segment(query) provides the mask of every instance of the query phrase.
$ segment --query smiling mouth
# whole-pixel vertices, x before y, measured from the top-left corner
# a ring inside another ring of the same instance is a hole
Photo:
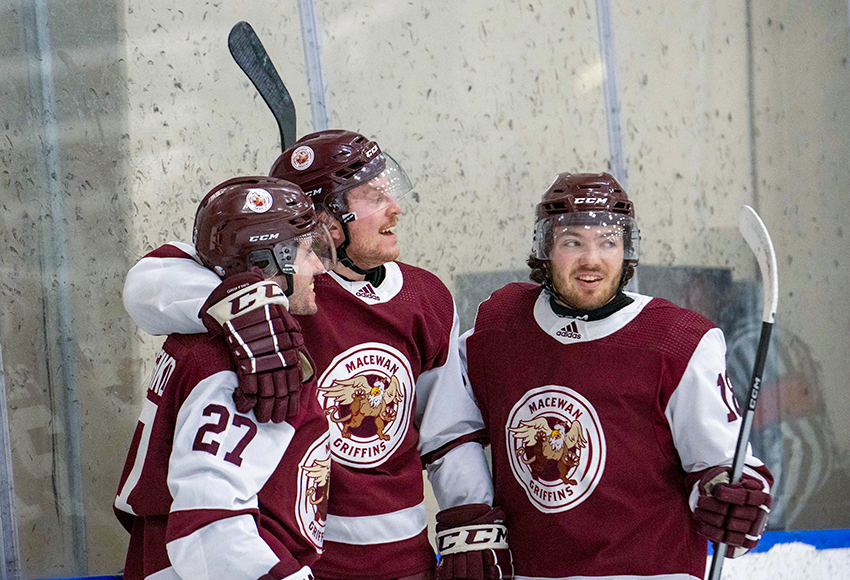
[[[384,235],[394,235],[394,233],[392,230],[392,228],[384,228],[386,229],[379,230],[379,234]]]
[[[600,281],[604,278],[598,275],[580,275],[576,278],[583,282],[591,283]]]

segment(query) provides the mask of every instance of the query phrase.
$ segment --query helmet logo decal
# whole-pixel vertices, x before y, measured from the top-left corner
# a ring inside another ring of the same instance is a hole
[[[352,347],[335,358],[320,378],[318,385],[318,399],[331,423],[331,452],[335,461],[356,468],[371,468],[383,464],[398,448],[404,440],[411,422],[414,395],[413,391],[414,379],[409,363],[403,354],[391,346],[379,343],[364,343]]]
[[[365,152],[365,157],[371,157],[377,153],[378,149],[378,145],[376,144]]]
[[[313,150],[310,146],[303,145],[294,150],[291,157],[291,163],[293,168],[297,170],[304,170],[310,167],[315,159],[315,155]]]
[[[247,194],[244,207],[256,213],[265,213],[273,206],[273,200],[270,193],[268,191],[261,189],[250,189]]]
[[[594,409],[586,399],[571,388],[557,385],[548,385],[529,390],[514,406],[509,414],[505,430],[508,459],[513,475],[525,491],[530,502],[542,513],[555,513],[569,510],[580,504],[593,493],[603,474],[606,458],[606,444],[600,421]]]

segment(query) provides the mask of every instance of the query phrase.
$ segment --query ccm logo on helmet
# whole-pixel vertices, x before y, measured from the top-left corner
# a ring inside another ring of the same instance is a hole
[[[253,242],[273,240],[279,238],[280,233],[275,233],[273,234],[266,234],[253,236],[249,237],[249,242]]]
[[[585,198],[575,198],[574,203],[578,205],[579,204],[605,203],[608,199],[601,197],[589,197]]]
[[[316,189],[308,191],[304,191],[304,194],[309,197],[312,197],[321,193],[322,189],[321,187]]]
[[[366,157],[370,157],[375,154],[378,150],[378,146],[376,143],[375,145],[365,152]]]

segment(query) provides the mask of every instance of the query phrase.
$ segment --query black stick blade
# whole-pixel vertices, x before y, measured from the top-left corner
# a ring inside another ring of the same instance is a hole
[[[253,84],[272,112],[278,124],[283,150],[287,149],[296,142],[296,114],[294,104],[291,97],[260,40],[249,23],[242,21],[235,24],[228,35],[228,47],[233,58]]]

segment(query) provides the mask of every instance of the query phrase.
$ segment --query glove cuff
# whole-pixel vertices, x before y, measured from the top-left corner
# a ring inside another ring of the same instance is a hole
[[[258,282],[239,286],[227,293],[225,297],[215,296],[215,292],[210,297],[202,310],[202,318],[207,326],[208,318],[212,318],[217,324],[223,327],[226,323],[238,316],[243,315],[270,304],[276,304],[281,305],[288,310],[288,299],[279,285],[271,280],[265,280]],[[214,298],[220,298],[216,302]]]
[[[467,504],[443,510],[437,514],[437,520],[436,543],[441,556],[472,551],[492,549],[508,549],[507,536],[507,529],[504,525],[504,514],[502,509],[498,507],[492,508],[485,504]]]
[[[507,536],[507,528],[500,524],[477,524],[466,526],[460,526],[436,533],[436,543],[441,556],[473,551],[493,549],[508,549]]]

